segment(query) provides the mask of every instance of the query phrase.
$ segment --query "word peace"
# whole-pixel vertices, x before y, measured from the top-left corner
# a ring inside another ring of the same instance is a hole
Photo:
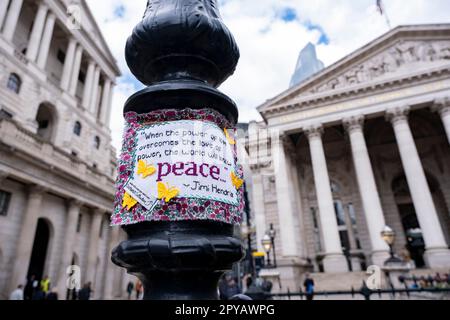
[[[158,169],[158,177],[156,181],[159,182],[163,180],[163,178],[168,176],[172,174],[175,176],[191,176],[196,177],[201,176],[205,178],[211,177],[213,179],[218,181],[220,178],[220,169],[216,166],[211,166],[205,163],[199,165],[194,162],[189,162],[185,163],[181,162],[177,162],[173,164],[168,163],[160,163],[157,165]]]

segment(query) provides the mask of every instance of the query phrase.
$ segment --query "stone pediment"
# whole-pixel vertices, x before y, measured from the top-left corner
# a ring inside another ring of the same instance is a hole
[[[389,32],[323,70],[296,86],[282,93],[259,107],[258,111],[264,115],[266,111],[289,104],[299,99],[311,97],[325,96],[359,87],[368,87],[373,84],[396,79],[403,79],[444,67],[450,67],[450,24],[441,24],[439,25],[422,25],[397,27]]]
[[[376,80],[380,80],[397,76],[406,76],[414,72],[423,71],[446,64],[450,63],[450,40],[438,41],[405,41],[401,40],[390,48],[379,54],[350,68],[339,74],[337,74],[310,89],[307,93],[311,94],[320,93],[336,89],[344,88],[359,84],[367,83]]]

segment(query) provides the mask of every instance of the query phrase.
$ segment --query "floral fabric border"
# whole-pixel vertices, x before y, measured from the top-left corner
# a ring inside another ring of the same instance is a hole
[[[114,205],[114,211],[112,215],[112,225],[128,225],[148,221],[184,221],[207,220],[222,222],[229,224],[240,224],[244,208],[244,187],[238,190],[239,207],[216,201],[186,198],[174,198],[168,204],[162,199],[151,212],[138,203],[129,210],[122,205],[125,194],[125,185],[132,174],[133,162],[132,155],[136,146],[136,135],[138,130],[146,126],[161,122],[184,120],[199,120],[213,123],[223,129],[229,129],[233,127],[225,117],[213,109],[205,108],[196,110],[190,109],[184,109],[180,110],[170,109],[154,111],[146,114],[138,114],[134,112],[125,113],[125,128],[121,153],[118,166],[118,177],[116,183],[116,191]],[[232,148],[236,165],[235,171],[239,177],[243,178],[243,171],[242,166],[237,164],[237,150],[235,144]]]

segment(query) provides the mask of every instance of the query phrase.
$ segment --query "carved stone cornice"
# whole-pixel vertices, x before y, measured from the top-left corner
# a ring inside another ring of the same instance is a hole
[[[364,126],[364,123],[365,119],[363,115],[356,115],[358,116],[354,116],[347,118],[344,119],[343,122],[344,127],[348,133],[351,133],[355,131],[362,131]]]
[[[250,165],[250,169],[254,174],[258,173],[262,173],[265,171],[266,171],[271,168],[272,164],[272,161],[270,160],[258,160],[258,162]]]
[[[67,204],[69,208],[70,210],[70,208],[79,209],[83,206],[83,202],[81,200],[77,199],[68,199],[67,202]]]
[[[29,196],[32,197],[41,197],[46,193],[48,192],[48,188],[45,188],[47,187],[41,185],[37,185],[33,184],[34,185],[29,185],[28,188]]]
[[[322,125],[321,124],[317,124],[315,125],[314,125],[304,128],[304,131],[309,140],[314,139],[321,138],[324,132],[324,129]]]
[[[101,208],[93,208],[92,213],[94,217],[96,217],[101,216],[107,213],[107,211]]]
[[[354,98],[371,94],[384,90],[388,90],[391,91],[396,88],[402,88],[406,85],[410,86],[414,84],[424,83],[432,79],[444,79],[450,75],[450,68],[444,68],[446,69],[431,70],[426,73],[416,74],[412,74],[407,77],[399,79],[391,79],[376,83],[369,83],[359,86],[344,88],[339,90],[306,96],[299,99],[294,98],[291,102],[276,104],[260,111],[263,116],[268,118],[272,115],[277,115],[290,112],[301,111],[326,104],[336,103],[347,100],[350,96]]]
[[[0,170],[0,183],[7,179],[8,178],[9,174],[5,171]]]
[[[392,123],[394,125],[400,122],[408,121],[409,114],[410,110],[410,106],[399,106],[401,107],[396,107],[392,109],[386,111],[386,119]]]
[[[444,97],[446,98],[437,99],[435,100],[433,105],[432,107],[432,111],[437,112],[443,117],[450,116],[450,97]]]

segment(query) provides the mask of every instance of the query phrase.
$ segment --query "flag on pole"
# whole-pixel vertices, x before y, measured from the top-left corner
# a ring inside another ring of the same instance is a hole
[[[382,0],[377,0],[376,3],[377,8],[380,14],[385,17],[388,28],[391,29],[391,25],[389,17],[386,11]]]
[[[384,8],[382,0],[377,0],[377,6],[378,10],[381,15],[384,15]]]

